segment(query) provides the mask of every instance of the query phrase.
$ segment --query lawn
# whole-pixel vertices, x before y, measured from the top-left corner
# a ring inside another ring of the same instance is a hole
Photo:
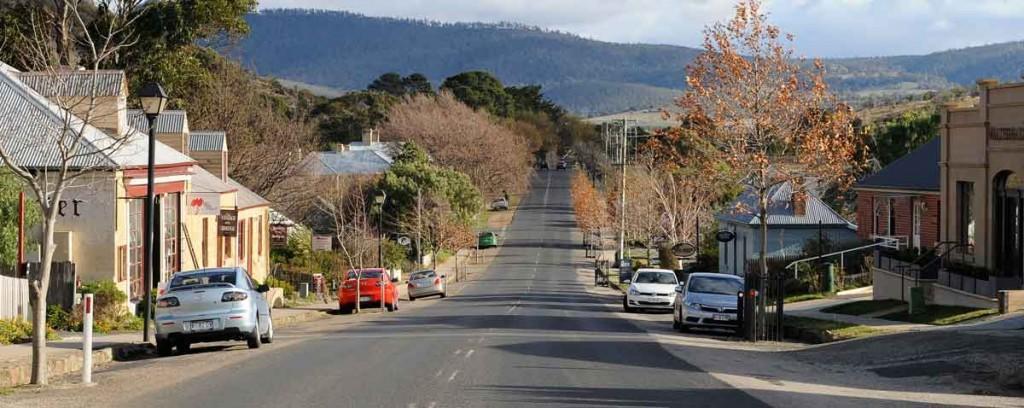
[[[801,317],[789,316],[785,316],[784,321],[784,326],[795,332],[815,332],[820,334],[821,342],[836,341],[860,337],[879,333],[879,331],[870,327],[843,322]]]
[[[955,324],[996,314],[999,312],[995,309],[982,309],[958,306],[928,305],[925,310],[913,315],[909,315],[907,311],[885,315],[880,318],[884,319],[923,324],[936,325],[948,325]]]
[[[851,302],[825,308],[821,310],[822,312],[857,316],[880,312],[902,306],[906,304],[904,301],[891,300],[867,300]]]
[[[824,294],[820,293],[802,293],[798,294],[789,295],[784,298],[784,302],[786,304],[812,300],[822,299],[828,297]]]

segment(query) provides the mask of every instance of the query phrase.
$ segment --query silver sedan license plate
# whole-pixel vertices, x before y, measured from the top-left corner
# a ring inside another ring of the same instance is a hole
[[[732,320],[731,316],[723,314],[714,314],[712,318],[716,321],[727,321]]]
[[[360,296],[360,301],[363,302],[370,301],[372,298],[369,296],[362,296],[361,298]]]
[[[188,322],[186,329],[193,331],[208,331],[214,329],[214,324],[213,320],[200,320],[198,321],[194,321]]]

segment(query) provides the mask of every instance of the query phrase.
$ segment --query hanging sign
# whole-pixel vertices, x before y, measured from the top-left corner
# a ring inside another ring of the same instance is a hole
[[[224,236],[233,237],[237,236],[238,220],[238,214],[237,210],[221,210],[218,219],[218,236]]]

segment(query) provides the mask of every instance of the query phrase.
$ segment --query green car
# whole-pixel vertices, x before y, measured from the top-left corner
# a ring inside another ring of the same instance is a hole
[[[478,248],[490,248],[498,246],[498,241],[497,234],[493,232],[484,232],[479,234],[478,241]]]

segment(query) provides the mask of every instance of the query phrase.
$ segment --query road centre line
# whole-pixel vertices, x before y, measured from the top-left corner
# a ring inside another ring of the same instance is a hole
[[[452,372],[452,373],[449,377],[447,381],[447,382],[451,382],[455,379],[459,372],[459,370],[456,370]]]
[[[472,349],[465,354],[465,358],[470,358],[470,357],[474,352],[476,350]]]

